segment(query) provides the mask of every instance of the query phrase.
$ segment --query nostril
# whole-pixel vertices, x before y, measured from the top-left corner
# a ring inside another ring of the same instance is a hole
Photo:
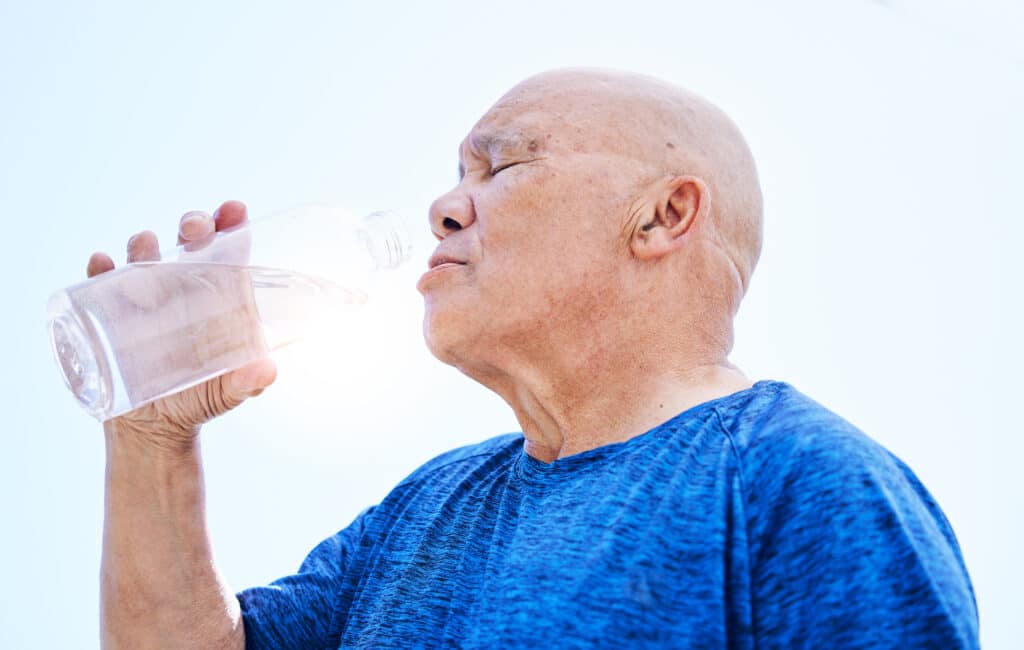
[[[453,219],[449,217],[444,217],[442,224],[444,229],[450,231],[461,230],[462,227],[460,223]]]

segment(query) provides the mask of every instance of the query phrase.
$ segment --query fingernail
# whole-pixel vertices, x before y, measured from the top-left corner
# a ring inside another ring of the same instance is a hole
[[[182,236],[186,239],[193,239],[205,235],[208,228],[206,227],[209,218],[201,214],[188,214],[180,221],[179,229]]]

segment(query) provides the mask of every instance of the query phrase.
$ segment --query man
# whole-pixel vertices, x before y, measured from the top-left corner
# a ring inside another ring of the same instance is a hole
[[[425,299],[424,333],[431,352],[506,399],[523,430],[441,455],[402,481],[385,499],[311,551],[297,574],[232,596],[213,563],[204,517],[198,427],[262,391],[274,379],[274,366],[264,360],[107,423],[108,474],[102,581],[103,637],[108,646],[291,647],[954,647],[977,647],[977,615],[971,585],[952,531],[937,505],[906,466],[851,425],[781,381],[751,381],[727,359],[733,340],[732,321],[751,279],[761,247],[761,196],[753,160],[739,131],[720,110],[693,94],[649,78],[611,72],[573,70],[541,74],[510,90],[475,126],[460,147],[460,183],[430,207],[430,225],[440,244],[418,286]],[[245,219],[244,205],[229,201],[213,216],[190,212],[180,223],[182,241],[197,240]],[[148,231],[129,241],[129,260],[150,259],[158,247]],[[90,261],[89,275],[113,268],[110,258],[97,253]]]

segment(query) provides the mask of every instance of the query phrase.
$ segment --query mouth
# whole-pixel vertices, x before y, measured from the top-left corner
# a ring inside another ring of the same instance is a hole
[[[453,257],[442,254],[435,254],[428,260],[428,271],[442,266],[453,265],[464,265],[466,262]]]
[[[467,262],[453,257],[441,254],[435,254],[428,260],[428,269],[420,278],[417,284],[417,289],[425,295],[428,286],[434,284],[434,280],[444,275],[447,270],[467,265]]]

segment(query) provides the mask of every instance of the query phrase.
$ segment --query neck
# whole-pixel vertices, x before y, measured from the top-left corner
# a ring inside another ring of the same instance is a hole
[[[513,408],[526,439],[525,448],[529,455],[546,463],[602,446],[627,440],[643,433],[694,406],[750,387],[753,383],[723,357],[676,363],[659,371],[652,368],[649,359],[620,360],[603,368],[576,368],[566,375],[545,369],[519,369],[514,380],[506,378],[499,386],[492,386]]]

